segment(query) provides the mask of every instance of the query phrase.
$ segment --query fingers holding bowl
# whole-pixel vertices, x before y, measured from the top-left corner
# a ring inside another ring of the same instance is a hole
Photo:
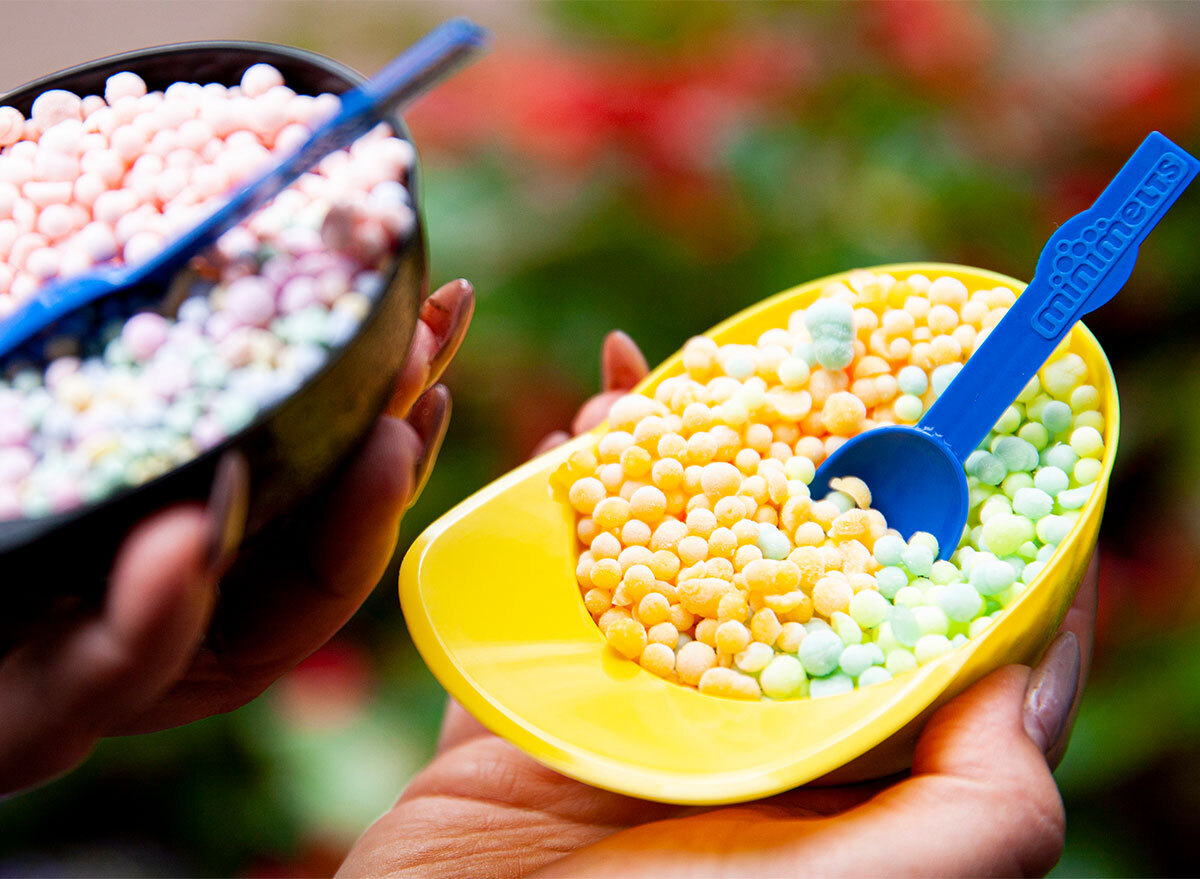
[[[475,304],[474,288],[467,280],[460,279],[444,285],[428,297],[422,306],[407,358],[387,407],[387,415],[405,418],[419,397],[436,383],[460,347],[469,327]]]

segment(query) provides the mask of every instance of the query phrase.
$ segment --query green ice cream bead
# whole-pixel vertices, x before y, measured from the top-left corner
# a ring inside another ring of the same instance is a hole
[[[981,449],[976,449],[970,453],[964,462],[964,469],[969,477],[977,477],[978,466],[986,457],[990,453]]]
[[[874,664],[875,654],[871,649],[874,645],[855,644],[846,648],[841,655],[839,662],[841,671],[853,677],[857,677]]]
[[[1083,458],[1076,462],[1072,472],[1075,481],[1081,485],[1090,485],[1098,480],[1103,471],[1103,463],[1099,460],[1092,458]]]
[[[1016,578],[1015,570],[1006,562],[998,560],[985,560],[979,564],[973,566],[970,578],[970,583],[980,595],[988,597],[997,595],[1010,587]]]
[[[1024,542],[1033,538],[1035,533],[1035,525],[1027,517],[1012,513],[1000,513],[991,517],[984,523],[980,541],[984,546],[999,557],[1013,555]]]
[[[1059,506],[1064,510],[1076,510],[1082,508],[1092,494],[1092,485],[1085,485],[1080,487],[1059,492],[1056,499]]]
[[[1072,432],[1070,439],[1070,446],[1074,452],[1082,458],[1102,458],[1104,450],[1103,437],[1097,429],[1085,426],[1077,428]]]
[[[911,544],[902,552],[901,560],[904,567],[911,574],[918,576],[923,576],[929,573],[937,553],[924,543]]]
[[[949,652],[952,648],[950,641],[944,634],[927,634],[922,636],[914,647],[913,652],[918,663],[923,664],[939,657]]]
[[[979,520],[981,524],[985,524],[992,518],[997,515],[1012,512],[1012,505],[1007,496],[1000,494],[995,494],[985,502],[979,512]]]
[[[790,655],[782,654],[774,657],[760,673],[759,682],[764,694],[772,699],[783,699],[796,696],[806,680],[804,667],[800,660]]]
[[[1067,536],[1071,527],[1071,521],[1060,515],[1051,515],[1043,518],[1037,523],[1036,530],[1037,536],[1044,544],[1056,546]]]
[[[970,638],[975,638],[985,630],[989,626],[992,621],[991,616],[983,616],[972,620],[968,628],[968,634]]]
[[[892,405],[897,417],[903,422],[912,423],[919,421],[924,411],[924,405],[920,397],[910,394],[901,394]]]
[[[1034,478],[1029,472],[1017,472],[1015,473],[1010,473],[1001,484],[1001,490],[1010,500],[1014,500],[1017,492],[1021,489],[1034,486]]]
[[[823,698],[848,693],[854,689],[854,679],[843,673],[839,672],[826,678],[814,678],[809,683],[809,697],[813,699]]]
[[[866,687],[885,682],[892,679],[892,673],[885,668],[878,666],[871,666],[864,671],[859,677],[857,683],[859,687]]]
[[[1069,405],[1063,402],[1055,400],[1045,404],[1041,411],[1040,421],[1051,435],[1057,435],[1069,429],[1072,424],[1073,413]]]
[[[914,615],[923,634],[947,634],[950,622],[947,614],[939,606],[922,605],[912,609]]]
[[[852,617],[842,612],[835,612],[831,618],[831,624],[834,632],[845,645],[860,644],[863,638],[862,630]]]
[[[1041,452],[1049,443],[1050,439],[1049,431],[1041,424],[1037,422],[1029,422],[1021,426],[1017,433],[1018,437],[1028,442]]]
[[[1066,472],[1054,466],[1047,466],[1042,468],[1035,474],[1034,481],[1035,487],[1049,495],[1056,495],[1070,486],[1070,480]]]
[[[1086,411],[1099,409],[1101,402],[1101,397],[1097,388],[1090,384],[1083,384],[1072,390],[1069,401],[1071,408],[1077,414]]]
[[[890,566],[900,565],[902,561],[902,555],[908,544],[899,536],[892,534],[884,534],[876,540],[873,550],[874,557],[881,565]]]
[[[921,634],[919,624],[911,609],[902,605],[896,605],[891,611],[889,621],[894,639],[905,647],[914,647]]]
[[[1002,436],[997,442],[993,450],[993,454],[1002,461],[1008,472],[1033,471],[1039,463],[1039,454],[1037,449],[1031,444],[1015,436]]]
[[[995,432],[1001,434],[1011,434],[1019,428],[1023,420],[1023,414],[1020,407],[1010,405],[1004,412],[998,420],[994,428]]]
[[[915,669],[918,664],[915,656],[911,651],[903,647],[899,647],[886,652],[885,669],[894,676]]]
[[[982,483],[994,486],[999,485],[1008,474],[1008,469],[1000,458],[990,453],[984,453],[984,457],[980,459],[976,466],[975,474]]]
[[[889,565],[876,572],[876,582],[882,595],[887,599],[893,599],[899,590],[908,586],[909,580],[907,573],[901,568],[894,565]]]
[[[890,609],[889,602],[880,592],[872,589],[863,589],[852,597],[849,606],[849,614],[861,628],[870,629],[877,627],[885,620]]]
[[[1054,466],[1066,473],[1070,473],[1079,457],[1069,444],[1059,443],[1048,448],[1044,454],[1045,459],[1043,463],[1048,466]]]
[[[930,574],[930,579],[936,584],[942,585],[953,582],[959,577],[961,573],[956,565],[952,562],[944,560],[940,560],[933,563]]]
[[[978,591],[969,583],[959,582],[946,585],[938,596],[937,606],[941,609],[949,620],[960,623],[968,622],[976,618],[983,608],[983,600]]]
[[[1046,394],[1040,393],[1030,402],[1026,406],[1027,417],[1032,421],[1042,421],[1043,410],[1047,404],[1053,401],[1053,398]]]
[[[1017,398],[1017,402],[1027,404],[1038,396],[1041,391],[1041,385],[1038,377],[1035,374],[1026,385]]]
[[[902,368],[897,375],[897,383],[901,393],[919,396],[924,394],[928,388],[929,382],[928,377],[924,370],[914,365],[909,365]]]
[[[1102,435],[1105,423],[1103,415],[1099,412],[1095,410],[1087,410],[1075,416],[1073,424],[1074,428],[1089,427],[1094,429]]]
[[[1031,584],[1036,577],[1046,566],[1046,562],[1040,561],[1031,561],[1025,567],[1021,576],[1022,581],[1026,584]]]
[[[1052,513],[1055,500],[1051,495],[1035,487],[1025,487],[1018,490],[1013,499],[1013,511],[1031,520],[1036,520]]]
[[[956,363],[950,363],[938,366],[933,371],[931,377],[931,385],[935,395],[940,396],[962,369],[962,364]]]

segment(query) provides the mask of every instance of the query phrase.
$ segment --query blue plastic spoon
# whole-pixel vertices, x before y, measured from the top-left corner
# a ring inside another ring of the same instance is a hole
[[[464,18],[444,22],[396,58],[373,78],[340,96],[341,107],[338,113],[315,130],[304,144],[247,184],[242,185],[204,219],[164,246],[157,254],[138,264],[103,267],[76,277],[42,286],[35,296],[0,324],[0,360],[60,319],[96,301],[149,285],[163,286],[198,253],[213,244],[225,232],[273,198],[327,155],[352,144],[397,108],[415,99],[470,60],[487,42],[488,32]]]
[[[821,465],[811,486],[814,497],[824,496],[831,478],[853,475],[863,479],[872,491],[872,503],[905,538],[920,530],[936,536],[942,558],[949,556],[959,544],[969,511],[964,462],[1080,318],[1112,299],[1130,277],[1141,243],[1200,170],[1200,162],[1157,131],[1150,134],[1089,209],[1067,220],[1051,237],[1041,253],[1033,280],[916,426],[888,426],[872,429],[846,442]]]

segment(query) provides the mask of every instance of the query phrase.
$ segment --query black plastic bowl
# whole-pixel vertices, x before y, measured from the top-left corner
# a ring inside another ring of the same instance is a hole
[[[427,283],[425,245],[414,176],[409,179],[418,220],[409,239],[401,242],[385,274],[388,283],[353,340],[331,353],[325,365],[290,397],[259,413],[251,424],[216,447],[150,481],[58,515],[0,523],[0,592],[6,604],[0,615],[10,624],[66,597],[87,597],[101,594],[117,547],[133,525],[149,514],[179,501],[205,499],[210,489],[217,461],[227,450],[239,449],[250,463],[251,492],[246,535],[254,535],[314,494],[359,444],[383,408],[406,355]],[[125,69],[141,75],[150,90],[160,90],[177,81],[236,85],[249,65],[266,61],[280,70],[289,86],[301,94],[340,93],[362,81],[362,76],[332,60],[304,50],[256,42],[194,42],[152,48],[97,60],[37,80],[0,97],[0,105],[12,105],[28,115],[33,100],[47,89],[63,88],[81,95],[102,94],[106,77]],[[399,117],[389,120],[400,136],[409,137]]]

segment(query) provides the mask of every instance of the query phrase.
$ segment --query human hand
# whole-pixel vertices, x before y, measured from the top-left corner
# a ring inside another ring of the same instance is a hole
[[[1011,665],[989,675],[935,713],[921,734],[909,775],[842,787],[809,787],[739,806],[699,809],[652,803],[593,788],[548,770],[485,729],[454,702],[448,707],[436,758],[410,785],[395,806],[361,836],[341,868],[340,876],[614,876],[969,875],[1038,875],[1054,865],[1063,845],[1064,811],[1051,771],[1063,754],[1090,657],[1098,572],[1093,562],[1060,634],[1034,669]],[[604,345],[605,392],[584,405],[574,429],[586,430],[602,420],[614,399],[645,375],[645,361],[626,335],[613,333]],[[547,438],[544,448],[566,439],[566,433]]]
[[[442,286],[424,302],[407,360],[388,405],[357,456],[307,515],[276,534],[264,535],[238,554],[250,488],[245,459],[228,455],[219,463],[208,505],[182,504],[145,519],[125,540],[117,555],[102,608],[82,616],[49,620],[25,633],[0,662],[0,795],[56,776],[82,761],[100,736],[168,727],[239,707],[328,640],[360,606],[385,570],[394,547],[401,516],[423,488],[444,437],[450,413],[450,393],[437,381],[463,340],[474,308],[474,292],[465,280]]]

